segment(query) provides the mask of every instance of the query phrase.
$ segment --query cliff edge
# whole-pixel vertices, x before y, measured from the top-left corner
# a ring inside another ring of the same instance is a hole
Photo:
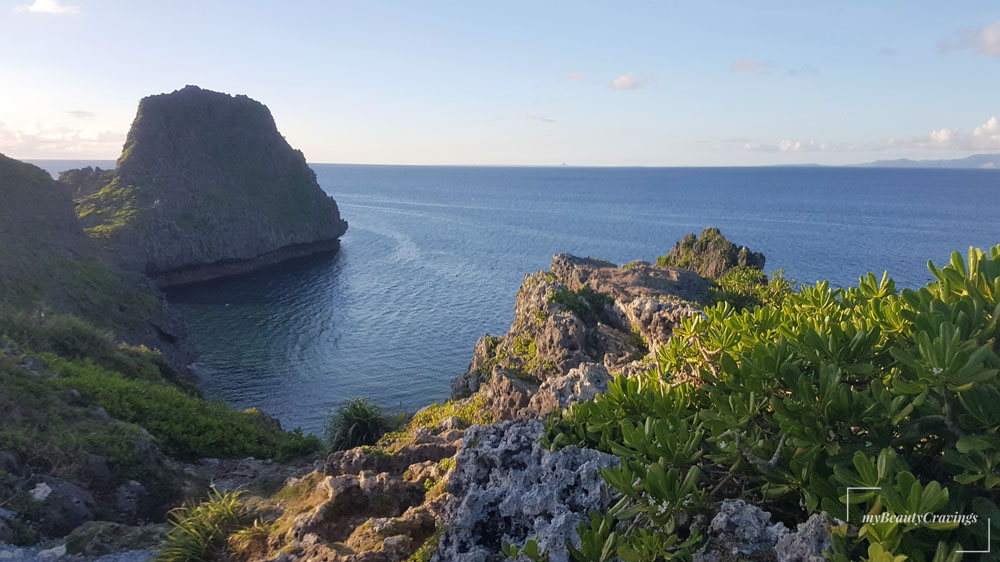
[[[146,274],[161,286],[184,283],[231,275],[307,254],[335,251],[347,227],[334,200],[322,191],[302,152],[292,148],[279,133],[268,107],[243,95],[233,96],[189,86],[172,93],[142,98],[115,171],[100,178],[91,177],[101,171],[76,170],[59,177],[77,193],[77,213],[88,235],[122,268]]]

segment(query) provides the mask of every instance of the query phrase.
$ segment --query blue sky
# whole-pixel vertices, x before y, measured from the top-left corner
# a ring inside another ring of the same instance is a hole
[[[141,96],[177,90],[187,84],[230,93],[245,93],[269,106],[283,135],[312,162],[515,165],[760,165],[790,163],[854,163],[883,158],[948,158],[1000,149],[1000,2],[865,1],[815,2],[803,1],[521,2],[429,1],[411,2],[234,2],[54,0],[0,0],[0,58],[6,82],[0,90],[0,151],[16,158],[116,158]]]

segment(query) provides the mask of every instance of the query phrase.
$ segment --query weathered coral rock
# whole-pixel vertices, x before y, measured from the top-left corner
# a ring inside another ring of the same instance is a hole
[[[831,549],[831,536],[830,529],[840,523],[824,512],[819,514],[814,514],[804,523],[798,525],[796,531],[780,538],[775,548],[778,562],[822,562],[826,560],[825,553]]]
[[[791,532],[781,523],[771,523],[771,514],[741,500],[727,500],[722,503],[718,512],[709,526],[709,538],[706,544],[694,557],[694,562],[736,562],[740,561],[819,562],[825,559],[824,553],[829,550],[831,544],[830,529],[836,522],[826,513],[812,515],[805,523],[800,524],[795,532]]]
[[[607,509],[610,496],[598,469],[618,465],[616,457],[592,450],[572,448],[550,451],[540,447],[537,441],[543,429],[540,421],[530,420],[498,423],[490,426],[475,426],[468,431],[456,461],[457,465],[447,487],[452,497],[448,505],[449,521],[433,560],[440,562],[459,561],[480,562],[504,560],[498,553],[502,542],[522,543],[537,536],[541,539],[540,546],[548,550],[551,562],[565,562],[568,558],[565,541],[577,541],[576,527],[589,511]]]
[[[611,378],[606,369],[601,365],[593,363],[583,363],[565,375],[550,378],[545,380],[531,399],[530,406],[530,411],[537,416],[545,416],[557,409],[564,408],[578,402],[592,401],[598,394],[606,391]]]

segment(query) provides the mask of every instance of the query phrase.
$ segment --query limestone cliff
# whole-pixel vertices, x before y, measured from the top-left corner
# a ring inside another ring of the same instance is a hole
[[[65,186],[53,181],[46,172],[34,166],[0,155],[0,307],[34,311],[42,314],[59,312],[82,316],[133,344],[142,344],[159,349],[178,366],[186,364],[192,357],[182,346],[183,326],[179,318],[168,311],[162,294],[147,280],[140,275],[118,271],[103,260],[100,251],[84,233],[74,213],[72,196]]]
[[[610,374],[632,374],[650,368],[649,360],[670,337],[674,327],[684,318],[698,312],[696,302],[705,300],[710,283],[692,271],[637,262],[620,267],[610,262],[561,254],[554,257],[549,271],[527,275],[516,297],[515,319],[506,336],[485,335],[477,344],[468,372],[452,381],[453,397],[459,397],[478,392],[486,398],[486,402],[495,419],[508,419],[525,415],[544,415],[573,401],[590,399],[606,387]]]
[[[243,95],[233,96],[189,86],[172,93],[146,97],[142,101],[113,174],[80,171],[60,176],[77,194],[77,214],[91,236],[121,268],[142,272],[162,286],[231,275],[298,256],[336,250],[348,224],[341,218],[336,202],[321,190],[302,153],[292,148],[280,134],[267,107]],[[107,179],[98,190],[91,184]]]

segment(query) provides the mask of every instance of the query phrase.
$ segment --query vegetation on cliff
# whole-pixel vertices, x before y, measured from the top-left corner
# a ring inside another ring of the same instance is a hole
[[[834,528],[834,560],[953,562],[962,558],[961,550],[986,550],[988,534],[1000,532],[1000,476],[1000,417],[996,405],[1000,397],[998,342],[1000,331],[1000,245],[987,252],[971,249],[966,260],[956,253],[945,268],[928,265],[936,280],[919,290],[898,290],[890,278],[867,275],[853,288],[832,290],[826,282],[803,288],[778,300],[738,311],[724,301],[686,319],[657,357],[656,366],[637,378],[617,377],[594,402],[576,404],[550,418],[546,440],[553,448],[578,444],[619,455],[622,467],[601,471],[620,499],[607,514],[592,514],[592,524],[581,526],[582,550],[573,550],[573,560],[592,562],[617,556],[626,561],[686,559],[703,542],[704,518],[721,499],[742,497],[788,522],[801,521],[820,509],[847,523]]]
[[[319,439],[287,432],[258,412],[235,412],[220,403],[204,401],[183,370],[190,356],[182,344],[183,325],[167,310],[164,298],[149,280],[136,273],[124,273],[108,263],[79,226],[69,192],[39,168],[0,156],[0,319],[0,477],[0,542],[30,543],[41,537],[62,537],[82,523],[98,518],[128,524],[159,519],[190,492],[196,478],[187,473],[181,463],[204,457],[285,459],[319,450]]]
[[[38,535],[61,536],[74,528],[51,524],[53,507],[33,498],[26,481],[44,474],[50,488],[63,481],[79,487],[80,497],[88,497],[95,505],[76,524],[91,518],[127,521],[161,519],[165,511],[183,499],[183,470],[173,461],[187,461],[202,457],[229,458],[249,457],[283,459],[315,452],[320,440],[259,422],[254,413],[241,413],[228,409],[224,404],[204,401],[192,384],[183,381],[157,351],[115,342],[111,334],[73,316],[59,315],[43,317],[23,312],[1,312],[0,319],[0,405],[5,417],[0,429],[0,448],[10,462],[0,473],[0,496],[16,516],[17,533],[10,538],[19,543],[32,542]],[[115,498],[118,488],[132,481],[142,483],[145,491],[134,512],[125,514]]]

